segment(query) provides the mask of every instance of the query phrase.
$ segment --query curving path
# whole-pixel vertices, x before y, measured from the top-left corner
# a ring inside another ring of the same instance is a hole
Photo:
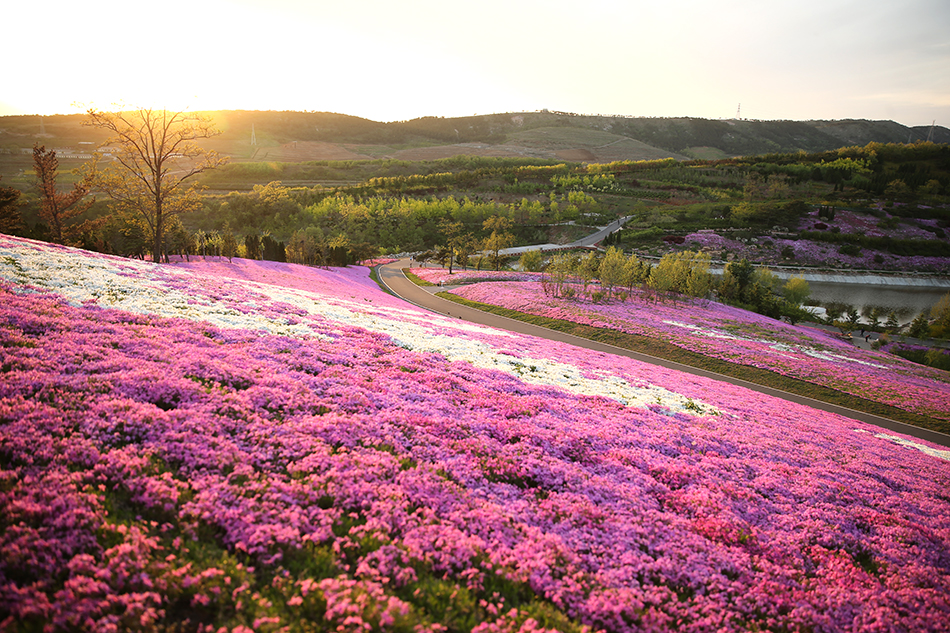
[[[454,303],[433,295],[442,288],[434,287],[430,290],[416,285],[406,278],[401,270],[410,266],[410,259],[402,259],[377,268],[379,278],[385,286],[397,296],[421,308],[471,322],[612,354],[624,356],[648,363],[744,387],[762,393],[817,409],[838,414],[939,445],[950,447],[950,435],[917,427],[901,422],[836,405],[667,360],[560,332]]]

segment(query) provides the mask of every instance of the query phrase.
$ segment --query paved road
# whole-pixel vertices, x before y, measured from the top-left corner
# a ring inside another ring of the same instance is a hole
[[[409,281],[401,271],[411,265],[407,258],[377,268],[380,279],[397,296],[419,307],[441,314],[488,326],[570,344],[589,349],[624,356],[645,362],[745,387],[752,390],[825,411],[831,412],[950,448],[950,435],[924,429],[893,420],[831,404],[697,368],[564,333],[450,302],[434,295],[441,288],[435,287],[428,290]]]

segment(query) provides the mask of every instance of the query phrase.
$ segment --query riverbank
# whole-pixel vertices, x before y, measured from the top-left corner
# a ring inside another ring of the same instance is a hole
[[[777,278],[785,280],[795,277],[800,277],[809,282],[813,282],[833,284],[855,284],[869,286],[881,286],[919,288],[936,288],[950,290],[950,277],[929,274],[889,273],[882,271],[858,271],[836,270],[823,271],[804,268],[778,267],[767,267]],[[709,268],[711,273],[715,275],[723,275],[724,267]]]

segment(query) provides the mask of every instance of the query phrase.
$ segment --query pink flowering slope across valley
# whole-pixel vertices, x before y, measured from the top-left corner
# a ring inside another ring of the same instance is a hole
[[[950,610],[950,452],[850,420],[719,383],[611,356],[465,324],[412,309],[376,289],[362,268],[326,271],[275,263],[211,261],[160,267],[0,236],[0,628],[5,630],[94,631],[517,631],[566,630],[643,631],[944,631]]]
[[[761,263],[826,267],[840,267],[943,273],[950,271],[950,261],[947,257],[912,255],[900,255],[864,248],[857,254],[845,254],[840,251],[842,245],[805,239],[791,239],[773,236],[744,240],[722,234],[712,229],[703,229],[685,236],[686,248],[708,250],[716,260],[727,253]],[[945,239],[936,219],[920,219],[908,220],[891,214],[879,203],[875,213],[885,216],[880,218],[870,213],[841,208],[835,210],[834,219],[819,217],[819,209],[815,208],[800,221],[796,231],[830,231],[876,237],[923,240]]]
[[[950,420],[950,375],[943,371],[919,365],[887,353],[859,349],[825,332],[810,327],[794,326],[743,310],[712,302],[657,303],[634,293],[629,300],[604,303],[551,297],[544,294],[540,283],[484,282],[453,290],[453,294],[473,301],[496,305],[521,312],[662,339],[685,349],[738,364],[761,368],[938,419]]]

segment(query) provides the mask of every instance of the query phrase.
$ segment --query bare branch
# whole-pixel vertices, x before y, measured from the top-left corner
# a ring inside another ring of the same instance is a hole
[[[104,144],[116,148],[112,163],[100,169],[96,166],[97,185],[123,208],[137,211],[152,228],[154,237],[153,258],[157,261],[161,260],[163,227],[167,217],[192,210],[200,206],[197,190],[189,181],[198,174],[226,163],[227,158],[203,149],[194,141],[219,134],[208,118],[195,114],[142,108],[137,110],[112,113],[90,110],[86,124],[107,130],[113,134]]]

